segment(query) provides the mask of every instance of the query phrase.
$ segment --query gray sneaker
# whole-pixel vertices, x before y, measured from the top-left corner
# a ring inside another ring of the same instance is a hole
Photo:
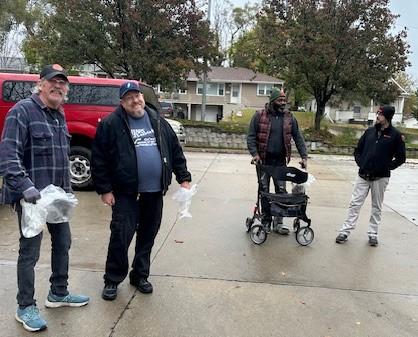
[[[288,235],[290,231],[288,227],[288,226],[283,224],[283,218],[281,217],[276,216],[273,220],[273,231],[279,234],[284,235]]]
[[[22,323],[24,328],[28,331],[34,332],[43,330],[47,328],[47,324],[40,314],[39,310],[36,305],[32,305],[22,309],[18,308],[15,315],[15,319],[19,322]]]
[[[45,302],[45,306],[48,308],[54,308],[67,306],[72,307],[80,307],[85,305],[89,303],[89,297],[83,295],[79,295],[69,294],[65,296],[58,296],[54,294],[50,291]]]
[[[336,238],[336,243],[340,243],[339,244],[346,242],[348,240],[348,236],[346,234],[342,233],[340,233]]]
[[[286,225],[282,225],[277,227],[273,230],[277,233],[283,235],[288,235],[290,231],[288,227]]]
[[[369,241],[368,242],[370,246],[377,246],[378,244],[378,242],[377,237],[369,237]]]

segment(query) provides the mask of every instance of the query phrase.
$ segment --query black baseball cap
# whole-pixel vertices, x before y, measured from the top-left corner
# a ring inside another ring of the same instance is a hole
[[[52,79],[53,77],[58,76],[62,77],[68,82],[69,82],[66,71],[64,69],[61,65],[57,64],[51,64],[53,65],[48,65],[43,68],[40,74],[40,78],[42,79],[44,78],[48,80]]]

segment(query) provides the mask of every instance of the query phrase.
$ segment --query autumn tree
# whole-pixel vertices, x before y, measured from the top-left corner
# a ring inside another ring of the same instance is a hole
[[[305,89],[315,98],[317,105],[315,120],[315,129],[319,130],[326,103],[335,95],[342,97],[352,95],[366,96],[380,102],[389,100],[396,96],[396,88],[388,82],[392,75],[405,69],[408,64],[407,57],[409,47],[406,42],[406,32],[390,33],[397,16],[391,13],[388,7],[389,0],[264,0],[255,31],[257,37],[250,39],[257,44],[253,49],[259,51],[254,57],[257,61],[259,69],[273,76],[283,77],[294,87]]]
[[[18,14],[22,9],[22,7],[26,1],[18,0],[2,0],[0,3],[0,52],[3,52],[7,42],[8,36],[16,27],[19,23],[19,18],[17,18]]]
[[[20,42],[23,36],[29,36],[33,34],[34,28],[42,15],[44,11],[44,0],[0,0],[0,65],[3,67],[7,67],[12,60],[13,57],[21,57]]]
[[[221,65],[222,61],[228,60],[229,65],[236,66],[233,62],[233,58],[231,52],[233,52],[230,48],[234,43],[236,41],[256,24],[256,14],[258,10],[258,5],[250,5],[249,3],[245,3],[242,7],[234,7],[230,1],[226,0],[213,0],[212,5],[211,26],[217,37],[218,45],[217,45],[219,52],[222,56],[222,59],[218,60],[217,65]]]
[[[130,0],[83,0],[48,0],[49,8],[40,22],[35,34],[27,39],[24,44],[24,50],[29,61],[43,64],[58,62],[69,68],[84,64],[95,64],[112,78],[124,73],[129,78],[141,79],[149,83],[173,87],[181,83],[191,69],[201,71],[204,67],[203,58],[209,59],[217,53],[213,45],[213,38],[203,14],[196,6],[194,1],[180,0],[144,0],[140,1]]]

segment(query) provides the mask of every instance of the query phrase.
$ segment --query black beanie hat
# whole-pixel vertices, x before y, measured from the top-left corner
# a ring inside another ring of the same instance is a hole
[[[385,117],[388,122],[392,122],[391,121],[394,115],[395,111],[395,107],[389,105],[385,105],[381,107],[380,110]]]

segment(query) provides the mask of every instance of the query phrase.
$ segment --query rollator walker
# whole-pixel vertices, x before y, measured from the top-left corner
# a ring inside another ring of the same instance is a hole
[[[311,226],[311,221],[306,214],[306,210],[309,197],[305,193],[304,183],[308,180],[308,173],[299,169],[294,167],[261,165],[263,164],[252,161],[251,163],[256,165],[257,169],[258,189],[256,205],[254,206],[253,216],[246,219],[246,228],[252,241],[256,244],[260,245],[265,242],[270,231],[271,223],[262,223],[262,219],[266,216],[261,209],[261,200],[264,198],[270,205],[272,223],[277,222],[277,218],[282,217],[294,217],[293,228],[296,240],[300,245],[305,246],[309,245],[314,239],[314,232]],[[277,180],[285,181],[289,181],[295,184],[292,193],[269,193],[260,191],[260,186],[261,172],[267,173]]]

